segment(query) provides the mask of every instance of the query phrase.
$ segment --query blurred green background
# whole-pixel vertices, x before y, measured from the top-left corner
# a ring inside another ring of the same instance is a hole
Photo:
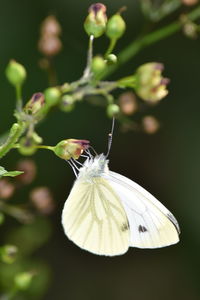
[[[74,176],[68,164],[46,151],[38,151],[34,157],[38,167],[37,177],[32,186],[47,185],[52,189],[56,202],[56,209],[54,215],[48,218],[51,224],[51,236],[33,255],[33,262],[50,267],[50,282],[43,295],[34,297],[28,296],[16,299],[103,300],[116,299],[136,300],[200,299],[200,182],[200,76],[200,40],[189,40],[181,32],[144,50],[132,60],[110,77],[113,79],[130,74],[141,64],[151,61],[159,61],[165,64],[165,75],[171,79],[169,95],[158,106],[148,111],[158,118],[162,125],[161,130],[153,136],[135,132],[122,133],[116,125],[110,160],[110,168],[132,179],[147,189],[172,211],[179,221],[182,233],[180,243],[174,246],[155,250],[143,250],[130,248],[126,255],[110,258],[95,256],[78,248],[64,235],[60,220],[62,208],[74,180]],[[0,103],[1,121],[0,134],[7,130],[14,121],[12,115],[15,102],[14,91],[5,78],[4,71],[9,59],[14,58],[26,67],[28,76],[24,89],[24,98],[28,100],[34,92],[43,91],[47,86],[46,74],[38,68],[38,62],[40,55],[37,50],[37,43],[39,36],[39,27],[43,19],[49,14],[55,14],[62,25],[63,33],[62,38],[64,49],[55,61],[60,83],[76,80],[81,76],[86,61],[87,37],[83,29],[83,22],[91,1],[69,0],[59,0],[21,1],[8,0],[1,1],[0,18],[0,84],[1,98]],[[65,138],[75,138],[88,139],[96,150],[101,153],[107,148],[107,135],[111,126],[111,120],[107,118],[104,109],[92,106],[87,103],[81,103],[69,115],[55,110],[37,130],[44,138],[44,144],[53,145]],[[117,47],[118,51],[135,38],[145,23],[137,0],[103,1],[107,5],[109,16],[125,5],[129,8],[124,14],[127,24],[127,30]],[[1,162],[6,168],[13,169],[21,156],[14,150]],[[19,223],[8,220],[1,229],[2,244],[13,227],[21,228]],[[95,53],[101,53],[107,46],[107,38],[102,38],[96,44]],[[26,201],[29,189],[18,194],[21,202]],[[40,228],[35,232],[39,239],[42,233]]]

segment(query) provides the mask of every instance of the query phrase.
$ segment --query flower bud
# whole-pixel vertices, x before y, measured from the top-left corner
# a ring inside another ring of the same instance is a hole
[[[60,35],[62,30],[60,25],[58,21],[55,16],[51,15],[50,15],[42,22],[40,32],[41,30],[41,35],[46,35],[53,36]]]
[[[92,72],[96,75],[102,72],[106,67],[106,63],[104,59],[102,58],[104,57],[99,56],[95,56],[92,61],[91,68]]]
[[[33,115],[37,113],[44,105],[45,103],[45,99],[43,94],[39,92],[38,93],[34,93],[33,95],[26,105],[24,109],[25,112],[29,114],[33,114]]]
[[[37,187],[32,190],[30,194],[30,199],[33,204],[37,210],[41,213],[45,215],[51,214],[53,211],[55,207],[53,197],[50,191],[47,187]]]
[[[22,273],[18,273],[15,277],[14,280],[16,288],[20,290],[24,290],[28,289],[31,283],[33,277],[33,273],[27,272],[20,272]]]
[[[25,172],[24,173],[16,177],[18,178],[16,178],[20,183],[25,184],[30,184],[34,179],[36,175],[37,170],[36,165],[34,161],[30,159],[22,159],[24,160],[20,160],[17,164],[17,170]]]
[[[108,20],[106,28],[106,35],[111,39],[118,39],[124,34],[126,27],[126,25],[123,19],[120,14],[115,14]]]
[[[62,47],[62,43],[60,39],[56,36],[44,36],[39,40],[38,47],[39,51],[46,56],[51,57],[56,55],[61,51]]]
[[[51,88],[47,88],[44,92],[45,98],[47,105],[52,106],[56,105],[59,101],[61,96],[61,93],[59,89],[55,87],[49,87]]]
[[[70,112],[74,109],[75,105],[75,103],[74,105],[75,99],[72,97],[74,96],[68,95],[64,95],[62,98],[62,99],[59,106],[62,111],[66,112]]]
[[[40,39],[38,43],[38,48],[41,53],[45,56],[49,57],[49,58],[54,56],[58,54],[61,51],[62,47],[62,43],[59,37],[61,33],[61,27],[57,20],[54,16],[51,15],[44,20],[41,26],[41,35]]]
[[[106,58],[107,59],[107,63],[111,65],[112,64],[116,64],[117,62],[117,56],[113,54],[109,54]]]
[[[14,194],[15,188],[14,184],[9,180],[7,179],[0,179],[0,199],[9,199]]]
[[[197,39],[199,35],[199,25],[198,25],[195,23],[189,20],[189,19],[186,15],[182,15],[180,19],[183,25],[182,30],[183,28],[183,33],[189,38],[193,39]]]
[[[127,115],[131,115],[137,111],[138,107],[138,106],[135,94],[131,92],[124,92],[126,93],[122,93],[119,98],[119,102],[120,108],[123,113]]]
[[[100,37],[105,31],[107,19],[106,12],[106,6],[100,3],[96,3],[96,4],[91,5],[88,10],[89,14],[86,19],[84,23],[84,27],[86,32],[89,36],[92,35],[96,38]]]
[[[198,0],[181,0],[182,3],[187,6],[191,6],[196,4],[200,1]]]
[[[169,83],[169,79],[165,78],[163,78],[161,73],[164,68],[164,66],[160,63],[153,62],[151,63],[147,63],[143,65],[138,68],[135,74],[136,78],[136,83],[135,90],[139,97],[146,101],[154,102],[154,103],[160,100],[166,96],[168,94],[167,85]]]
[[[107,107],[107,115],[112,118],[113,117],[119,113],[120,111],[120,109],[118,105],[114,104],[109,104]]]
[[[32,139],[33,138],[22,137],[19,142],[19,146],[20,146],[18,149],[19,153],[25,156],[30,156],[32,155],[37,151],[36,144]]]
[[[11,84],[15,86],[19,86],[23,84],[23,83],[26,78],[26,71],[24,67],[20,64],[15,61],[16,60],[11,60],[8,65],[6,69],[6,74],[7,78]]]
[[[68,160],[72,158],[77,159],[78,159],[83,152],[89,147],[89,141],[85,140],[70,139],[66,139],[58,143],[54,148],[54,153],[59,157],[63,159]]]
[[[143,129],[147,134],[153,134],[158,131],[158,130],[160,126],[159,122],[158,121],[155,117],[151,116],[146,116],[142,119],[142,123]]]
[[[0,254],[1,260],[5,263],[9,264],[13,263],[16,259],[17,254],[18,250],[16,246],[12,245],[6,245],[0,248]]]

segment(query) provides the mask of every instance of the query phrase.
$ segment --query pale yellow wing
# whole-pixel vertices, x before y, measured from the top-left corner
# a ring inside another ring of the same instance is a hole
[[[72,189],[68,198],[65,203],[62,215],[62,222],[65,233],[71,241],[72,240],[76,245],[95,254],[113,256],[122,254],[126,252],[129,246],[130,240],[130,235],[128,221],[123,207],[120,200],[112,188],[107,182],[106,180],[100,177],[94,177],[91,182],[85,182],[80,179],[76,181]]]

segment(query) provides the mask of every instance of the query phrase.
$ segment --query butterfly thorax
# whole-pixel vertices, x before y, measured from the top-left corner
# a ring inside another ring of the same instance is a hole
[[[81,166],[79,173],[78,178],[81,179],[88,181],[92,181],[93,178],[96,177],[102,176],[103,173],[107,173],[108,171],[108,161],[103,153],[93,158],[87,159],[84,163],[82,168]]]

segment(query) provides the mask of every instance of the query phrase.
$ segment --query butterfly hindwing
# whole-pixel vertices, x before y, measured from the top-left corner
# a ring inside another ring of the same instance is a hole
[[[153,196],[139,185],[127,178],[121,175],[114,172],[109,171],[109,174],[105,176],[108,181],[119,197],[121,201],[126,212],[129,223],[130,229],[130,246],[134,247],[143,248],[157,248],[166,246],[177,243],[179,240],[178,232],[179,234],[179,227],[177,222],[174,216]]]
[[[101,177],[96,177],[87,182],[80,179],[77,179],[65,204],[62,215],[62,222],[65,233],[68,237],[71,240],[80,247],[93,253],[101,255],[106,255],[110,256],[122,254],[126,252],[129,246],[130,240],[130,235],[128,222],[126,214],[119,198],[107,181]]]

